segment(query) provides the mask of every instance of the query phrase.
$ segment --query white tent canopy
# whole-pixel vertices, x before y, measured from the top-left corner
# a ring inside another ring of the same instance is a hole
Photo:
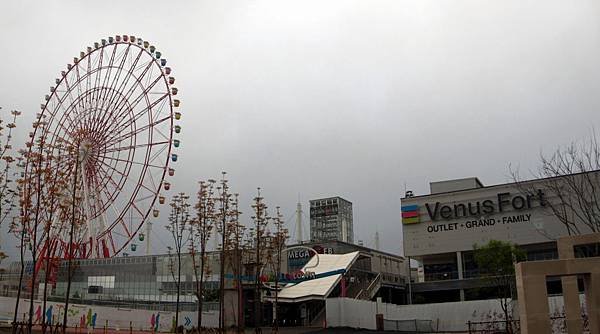
[[[278,297],[279,302],[299,302],[309,300],[322,300],[326,299],[341,279],[342,273],[304,281],[294,285],[291,284],[285,287],[279,292]],[[343,269],[348,271],[359,256],[359,251],[339,255],[335,254],[321,254],[312,257],[302,270],[305,272],[309,271],[313,272],[317,275]],[[267,299],[274,299],[272,296]]]

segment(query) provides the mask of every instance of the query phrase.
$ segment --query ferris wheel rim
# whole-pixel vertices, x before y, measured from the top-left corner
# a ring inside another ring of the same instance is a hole
[[[59,87],[62,83],[67,81],[69,74],[78,69],[79,64],[87,59],[90,64],[92,54],[99,51],[103,54],[104,50],[113,45],[113,55],[119,45],[127,45],[127,51],[133,46],[139,48],[138,59],[144,54],[150,57],[151,60],[147,66],[149,68],[153,67],[159,70],[160,74],[149,88],[153,87],[160,78],[163,84],[166,92],[160,100],[166,99],[168,108],[168,116],[159,122],[168,121],[168,139],[160,144],[167,145],[158,151],[152,161],[161,154],[164,157],[158,161],[161,165],[154,165],[150,164],[150,160],[152,151],[148,149],[139,151],[144,155],[144,160],[139,177],[137,177],[133,191],[126,197],[128,200],[120,211],[119,215],[108,224],[105,229],[97,234],[96,240],[107,236],[110,240],[114,256],[120,253],[136,235],[152,211],[161,192],[161,188],[165,182],[170,163],[172,153],[173,149],[172,145],[174,138],[173,128],[174,126],[174,108],[173,97],[171,93],[171,85],[163,69],[158,58],[146,48],[132,42],[121,42],[115,41],[88,51],[82,58],[75,62],[73,66],[68,66],[67,71],[62,71],[60,79],[58,79],[55,87]],[[141,222],[134,225],[135,228],[128,232],[127,241],[123,243],[119,246],[115,246],[112,235],[114,227],[118,224],[124,224],[124,217],[130,207],[134,207],[140,214],[139,218]],[[135,202],[136,197],[140,192],[149,168],[157,168],[161,170],[156,183],[151,177],[151,183],[155,183],[153,190],[147,187],[146,188],[151,193],[151,199],[150,203],[146,209],[141,210],[136,207]],[[49,106],[52,100],[58,96],[58,90],[54,89],[43,105],[42,110],[37,119],[38,121],[42,120],[46,115],[51,114],[51,118],[56,117],[61,112],[61,120],[74,110],[71,108],[67,108],[68,112],[62,112],[57,108],[50,109]],[[132,156],[127,156],[127,173],[121,177],[116,184],[115,190],[111,195],[107,197],[107,201],[101,209],[101,213],[107,210],[111,204],[119,196],[118,191],[121,190],[119,184],[127,182],[131,167],[135,162]],[[30,141],[31,145],[28,149],[30,155],[33,151],[34,146],[37,138],[46,138],[48,129],[35,126]],[[154,132],[150,130],[148,138],[149,142],[138,145],[136,141],[126,149],[130,155],[136,153],[136,148],[145,146],[149,147],[154,146],[153,139]],[[156,105],[149,104],[148,91],[142,91],[141,95],[146,101],[147,107],[140,111],[140,114],[152,113],[152,107]],[[78,72],[78,81],[71,85],[76,85],[86,78],[90,78],[96,71],[101,71],[106,68],[99,67],[90,72],[85,72],[84,76],[80,77]],[[143,86],[140,81],[130,69],[126,69],[127,74],[134,77],[134,87],[138,85]],[[25,170],[26,175],[30,170],[31,167],[29,159],[26,159]],[[120,145],[122,138],[116,138],[121,140],[113,142],[109,148]],[[52,133],[52,144],[60,137],[56,133]],[[100,87],[94,86],[92,90],[98,90],[103,91],[106,87],[102,86]],[[159,123],[148,123],[148,129],[150,129]],[[113,178],[109,177],[104,184],[103,189],[106,188],[106,184]],[[64,94],[62,99],[66,99],[68,94]],[[111,175],[115,173],[116,168],[113,168]],[[129,112],[133,112],[133,108],[128,108]],[[134,135],[132,141],[138,138]],[[121,70],[123,68],[116,67],[112,67]],[[89,94],[89,90],[83,92]],[[80,95],[75,97],[80,99]],[[39,136],[39,131],[43,132]],[[107,164],[105,168],[110,167]],[[41,147],[45,144],[42,142]],[[128,103],[128,99],[124,100]],[[73,123],[69,123],[74,127]],[[166,138],[165,134],[161,134]]]

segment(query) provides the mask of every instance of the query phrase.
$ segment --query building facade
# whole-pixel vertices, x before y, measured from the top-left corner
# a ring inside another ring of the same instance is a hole
[[[354,243],[353,226],[353,220],[352,203],[340,197],[332,197],[328,198],[310,200],[310,233],[311,241],[317,242],[322,241],[337,240],[349,243]]]
[[[489,292],[489,281],[482,280],[473,255],[474,245],[483,245],[492,240],[506,241],[517,245],[526,252],[527,260],[546,260],[559,258],[555,239],[569,234],[567,227],[551,210],[551,203],[555,204],[560,200],[552,188],[562,182],[579,182],[587,175],[572,175],[564,178],[532,180],[532,181],[485,186],[476,178],[470,178],[430,183],[430,195],[411,196],[401,199],[404,247],[404,256],[418,263],[416,277],[411,277],[410,291],[414,303],[442,302],[494,298]],[[566,208],[573,211],[574,224],[578,226],[580,233],[590,233],[578,219],[576,208]],[[560,292],[560,280],[549,280],[549,290]],[[593,172],[595,181],[599,172]]]

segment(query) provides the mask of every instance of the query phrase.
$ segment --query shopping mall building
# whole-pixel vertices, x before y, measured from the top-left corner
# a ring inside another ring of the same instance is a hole
[[[561,202],[553,189],[567,189],[565,182],[589,183],[600,188],[600,170],[558,178],[541,179],[524,182],[484,186],[476,177],[430,183],[430,195],[413,196],[410,192],[401,200],[403,229],[404,256],[419,264],[417,271],[411,271],[410,298],[413,303],[428,303],[493,298],[495,289],[490,288],[490,280],[481,279],[473,255],[474,244],[483,245],[492,240],[501,240],[516,244],[526,252],[528,260],[558,259],[556,239],[569,234],[566,226],[553,212]],[[578,219],[580,206],[574,205],[572,210],[564,206],[565,211],[581,234],[593,232]],[[560,280],[548,280],[548,293],[560,293]],[[593,190],[587,189],[588,193],[594,195]]]

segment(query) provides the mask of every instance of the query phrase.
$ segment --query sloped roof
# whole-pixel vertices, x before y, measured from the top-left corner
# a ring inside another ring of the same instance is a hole
[[[327,298],[331,292],[341,279],[342,275],[338,273],[333,275],[304,281],[294,285],[291,284],[285,287],[279,292],[278,297],[279,302],[298,302],[308,300],[317,299],[322,300]],[[309,271],[313,272],[317,275],[341,270],[349,270],[359,256],[359,251],[345,254],[319,254],[319,256],[313,256],[303,268],[304,272]],[[275,299],[272,295],[269,299]]]

